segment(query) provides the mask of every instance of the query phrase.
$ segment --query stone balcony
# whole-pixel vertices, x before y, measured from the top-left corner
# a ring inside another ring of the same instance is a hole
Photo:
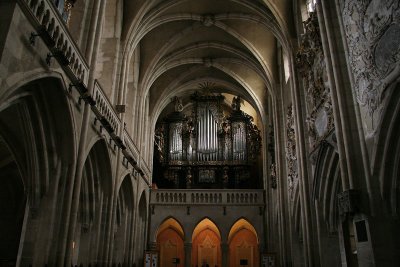
[[[237,206],[265,206],[264,199],[263,189],[242,189],[238,190],[220,189],[205,189],[201,190],[195,189],[172,189],[168,190],[160,189],[152,190],[151,194],[150,205],[197,205],[228,206],[232,205]]]
[[[49,48],[50,52],[47,58],[53,57],[57,59],[61,66],[74,84],[81,83],[87,86],[88,79],[89,67],[78,47],[71,36],[64,22],[55,7],[50,0],[39,1],[35,0],[19,0],[18,2],[37,32],[31,34],[31,44],[35,42],[35,36],[40,36]]]

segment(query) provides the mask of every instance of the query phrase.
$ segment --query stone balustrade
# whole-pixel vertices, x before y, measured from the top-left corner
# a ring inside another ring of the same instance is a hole
[[[116,131],[121,123],[119,118],[111,103],[109,101],[97,80],[95,83],[94,91],[93,96],[94,94],[94,99],[96,102],[96,106],[100,113],[109,123],[114,131]]]
[[[124,130],[124,139],[125,145],[127,148],[127,149],[134,158],[137,159],[139,158],[139,151],[137,147],[126,130]]]
[[[264,205],[264,201],[263,190],[259,189],[230,190],[218,190],[213,189],[207,190],[188,190],[190,189],[164,190],[159,189],[157,190],[152,190],[151,195],[151,205],[225,205],[236,205],[234,206],[247,205],[251,206],[258,205]]]
[[[147,162],[143,159],[143,156],[140,161],[140,167],[146,176],[146,177],[150,177],[151,173],[151,171],[149,167]]]
[[[72,79],[74,83],[79,81],[87,85],[88,79],[89,67],[69,32],[62,18],[55,7],[50,0],[20,0],[19,2],[22,8],[29,13],[29,16],[37,32],[31,34],[31,41],[33,44],[36,35],[40,36],[49,48],[51,52],[48,56],[48,58],[55,57],[66,72],[68,74],[72,74],[74,79]]]

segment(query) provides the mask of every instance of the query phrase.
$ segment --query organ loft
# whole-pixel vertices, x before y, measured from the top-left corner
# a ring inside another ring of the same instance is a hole
[[[257,188],[261,187],[259,159],[261,144],[260,132],[253,122],[253,118],[240,110],[241,102],[240,97],[233,97],[231,107],[224,102],[225,97],[220,94],[208,94],[202,95],[197,92],[190,96],[190,102],[183,108],[182,100],[177,97],[173,98],[174,111],[161,120],[156,127],[155,142],[155,151],[157,162],[153,163],[159,167],[155,173],[155,182],[159,187],[192,189],[199,188],[212,188],[216,189],[229,188]]]

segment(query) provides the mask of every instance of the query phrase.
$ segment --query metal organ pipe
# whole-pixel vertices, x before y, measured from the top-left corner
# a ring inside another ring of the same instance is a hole
[[[178,128],[176,124],[175,129],[175,134],[174,138],[175,146],[175,160],[179,159],[178,158],[178,152],[177,154],[178,150],[178,137],[177,133],[178,131],[177,127]]]
[[[241,158],[241,127],[240,127],[241,125],[239,124],[238,139],[238,145],[237,143],[238,147],[238,153],[239,151],[238,156],[239,161]]]
[[[205,137],[205,119],[204,108],[201,112],[202,115],[201,116],[202,120],[201,118],[201,126],[202,130],[201,137],[202,142],[201,143],[201,160],[204,160],[204,153]]]
[[[214,160],[214,131],[214,127],[213,116],[211,112],[210,113],[210,153],[211,151],[210,156],[210,160]]]
[[[207,139],[206,146],[206,160],[209,160],[209,154],[210,156],[209,151],[210,145],[209,140],[210,142],[209,128],[210,124],[209,126],[209,111],[210,110],[206,109],[206,141]]]
[[[218,149],[217,138],[217,124],[213,116],[212,116],[213,134],[213,160],[217,160]]]
[[[212,160],[212,156],[214,151],[214,148],[212,144],[214,135],[213,136],[212,121],[212,115],[210,109],[208,112],[208,118],[210,130],[208,134],[210,137],[210,147],[209,145],[208,149],[210,152],[209,160]]]
[[[174,160],[176,160],[176,147],[177,146],[176,142],[177,144],[176,139],[176,125],[174,125],[173,138],[173,152]]]

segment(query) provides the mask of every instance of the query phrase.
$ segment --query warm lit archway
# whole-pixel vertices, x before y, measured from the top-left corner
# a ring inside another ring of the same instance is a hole
[[[193,232],[192,239],[192,266],[201,267],[210,267],[221,266],[221,237],[220,232],[218,228],[212,221],[206,218],[201,221],[197,225]]]
[[[255,229],[247,220],[243,219],[239,219],[231,228],[228,238],[229,250],[229,267],[250,266],[259,266],[259,253],[258,238],[257,233]]]
[[[169,218],[162,223],[159,228],[157,234],[157,248],[160,253],[160,267],[175,267],[184,266],[184,231],[180,224],[173,218]],[[179,258],[179,263],[173,263],[175,258]]]

